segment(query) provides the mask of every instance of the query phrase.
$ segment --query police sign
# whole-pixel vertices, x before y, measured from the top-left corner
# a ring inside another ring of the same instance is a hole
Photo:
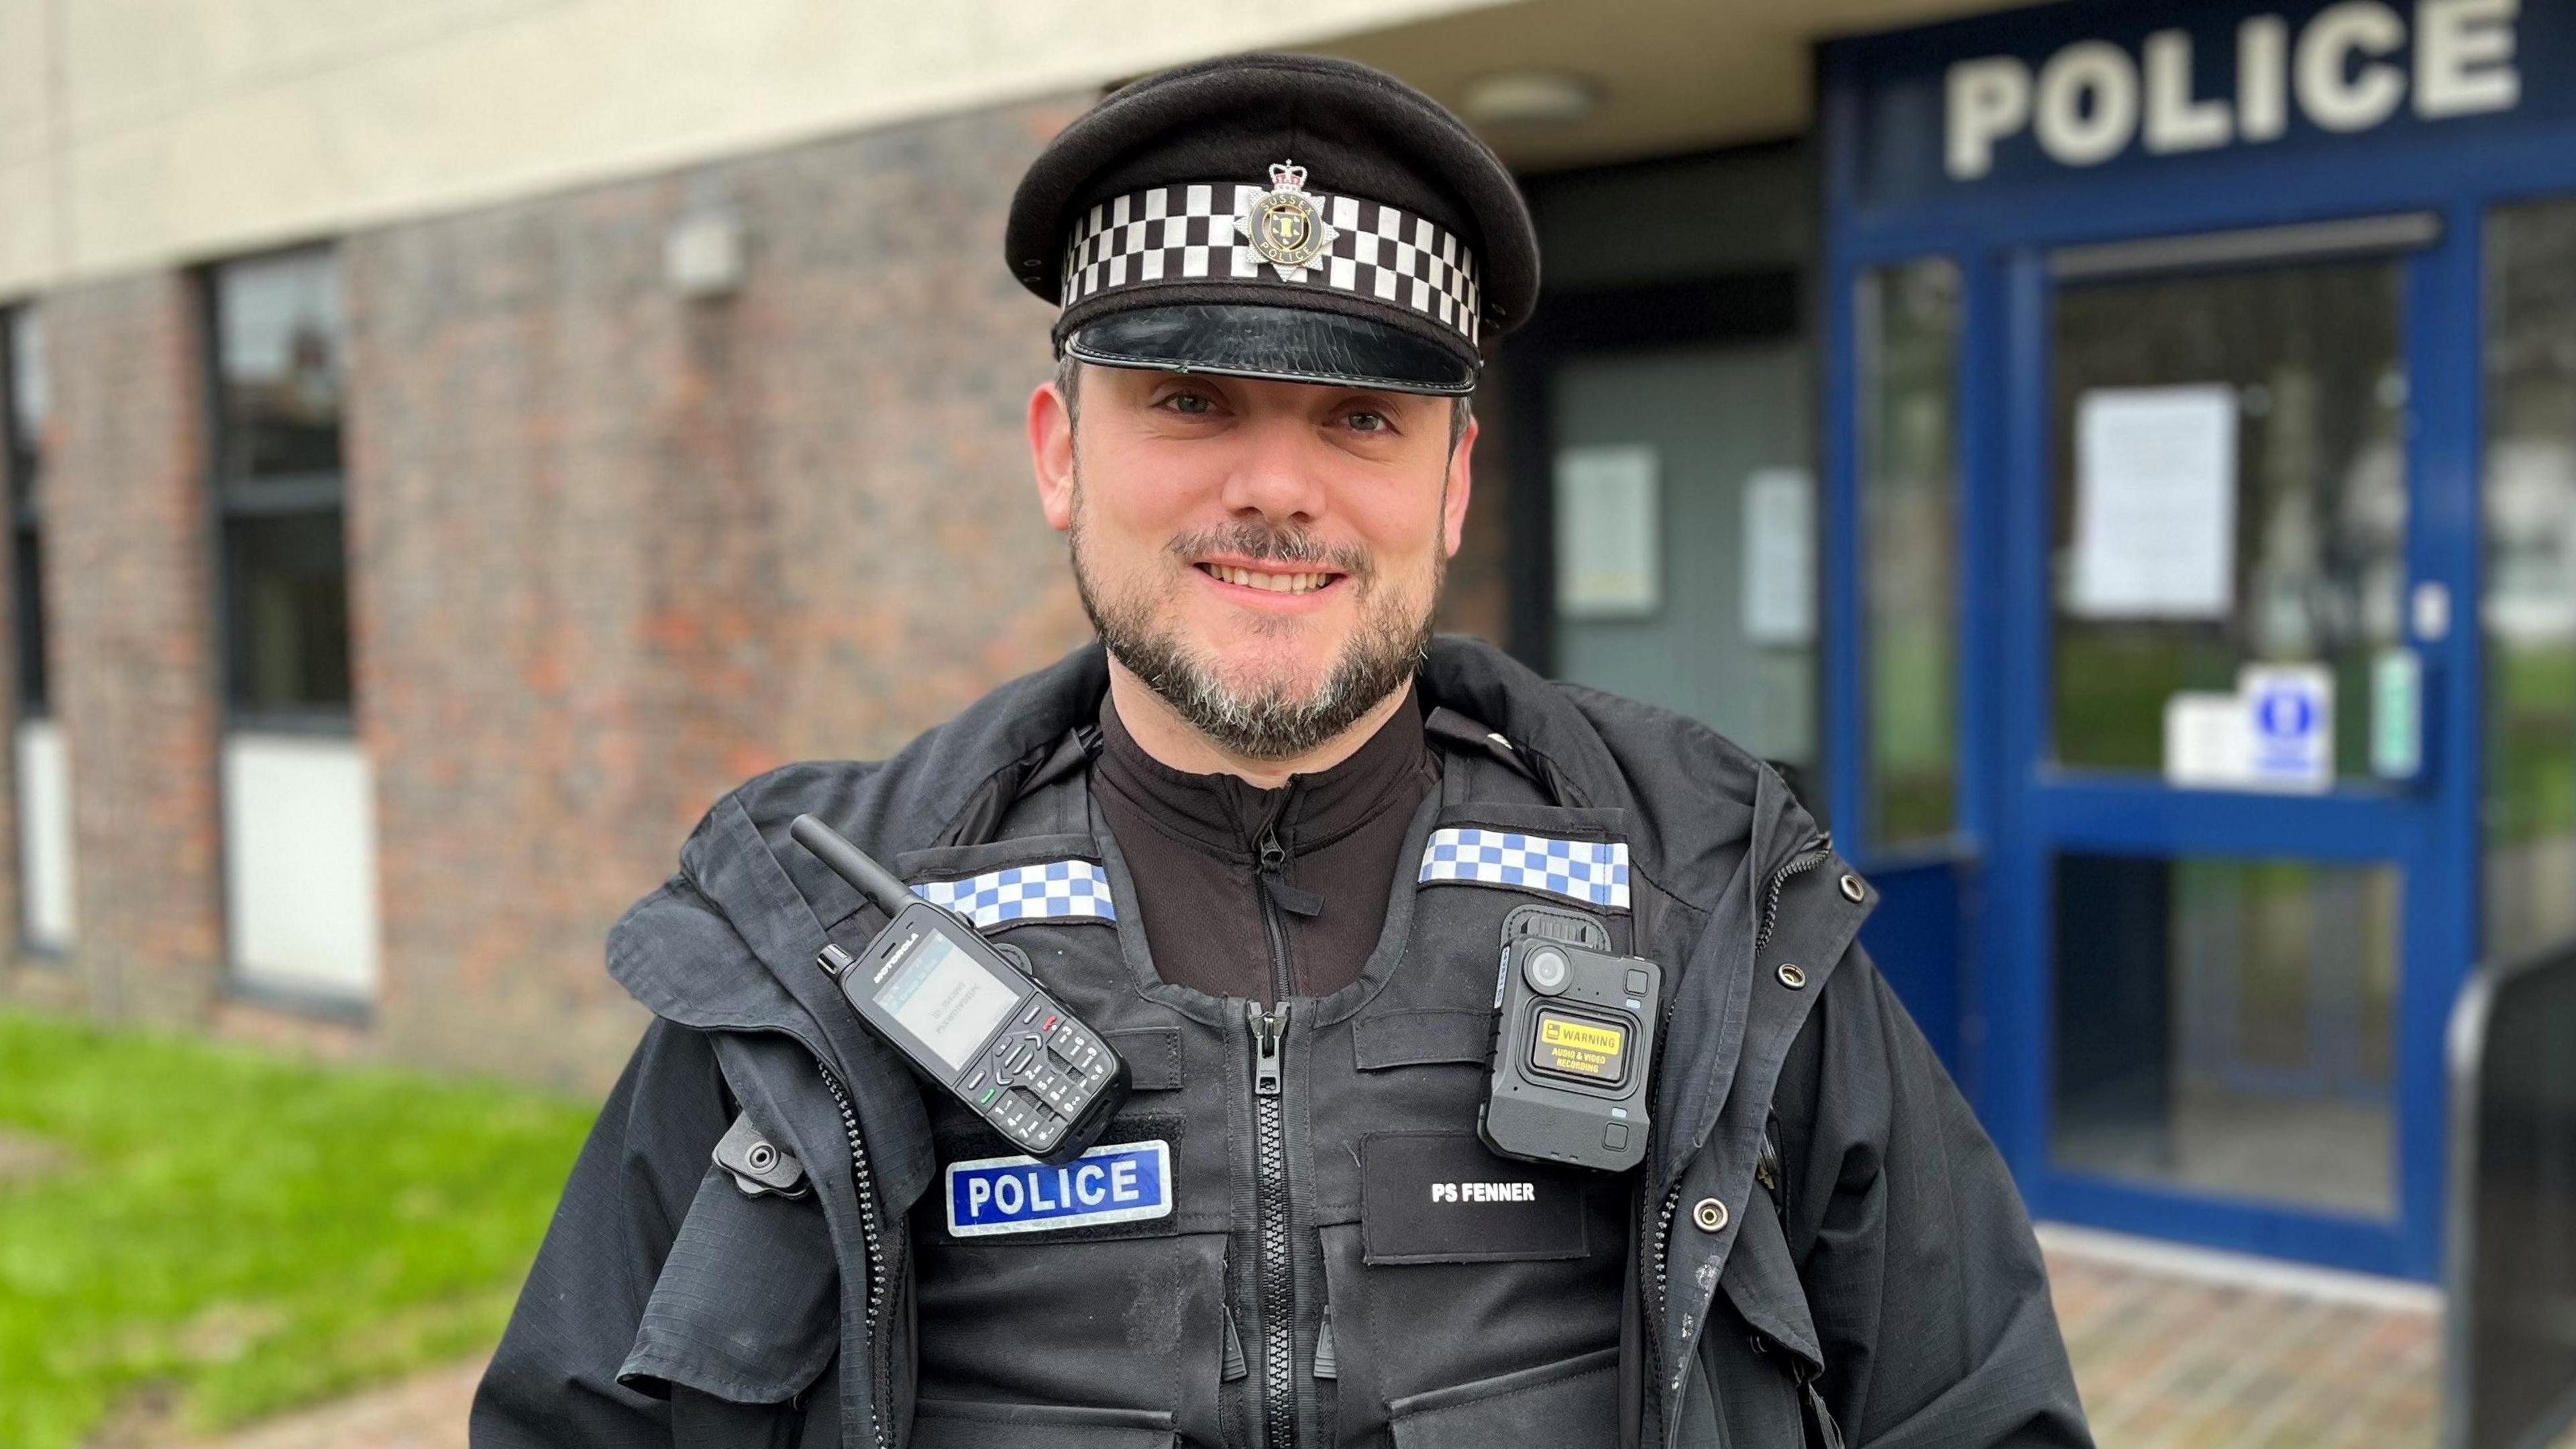
[[[2448,130],[2480,121],[2576,113],[2576,0],[2306,0],[2271,4],[2059,5],[1835,44],[1828,59],[1861,101],[1853,181],[1865,205],[1964,187],[1981,190],[2103,167],[2157,164],[2157,159],[2256,147],[2327,146],[2359,133]]]
[[[2148,34],[2137,52],[2104,40],[2083,41],[2058,49],[2037,71],[2012,55],[1966,59],[1950,66],[1946,80],[1945,167],[1954,179],[1974,179],[1991,171],[1995,143],[2028,128],[2044,155],[2065,166],[2099,165],[2137,143],[2159,155],[2280,139],[2293,109],[2318,128],[2339,132],[2366,131],[2389,120],[2410,97],[2416,114],[2435,119],[2512,109],[2520,97],[2520,76],[2514,62],[2518,0],[2419,0],[2413,35],[2400,11],[2377,0],[2343,0],[2310,17],[2295,33],[2282,14],[2253,14],[2236,26],[2232,83],[2227,93],[2209,94],[2192,32],[2176,26]]]

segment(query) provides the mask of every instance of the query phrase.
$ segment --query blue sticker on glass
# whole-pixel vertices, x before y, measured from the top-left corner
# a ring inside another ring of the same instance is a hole
[[[946,1168],[948,1230],[959,1237],[1053,1230],[1166,1217],[1173,1207],[1167,1142],[1157,1140],[1094,1147],[1070,1163],[1049,1167],[1025,1155],[954,1162]]]

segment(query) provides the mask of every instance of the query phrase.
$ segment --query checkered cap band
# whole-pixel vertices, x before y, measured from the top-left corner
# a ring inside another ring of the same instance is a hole
[[[1475,257],[1456,235],[1391,205],[1314,191],[1322,220],[1338,233],[1312,264],[1285,272],[1261,258],[1235,224],[1266,188],[1254,184],[1198,183],[1152,188],[1093,206],[1078,221],[1069,240],[1061,302],[1065,306],[1123,289],[1192,281],[1263,281],[1285,286],[1320,286],[1411,310],[1437,321],[1473,344],[1478,340],[1479,268]]]
[[[1069,859],[1008,868],[958,880],[915,884],[911,890],[921,898],[964,915],[980,928],[1040,919],[1084,918],[1115,922],[1116,917],[1108,882],[1100,867],[1089,860]]]
[[[1552,893],[1593,906],[1624,910],[1630,901],[1627,845],[1619,842],[1596,842],[1455,827],[1437,830],[1428,841],[1421,863],[1419,882],[1468,882]]]

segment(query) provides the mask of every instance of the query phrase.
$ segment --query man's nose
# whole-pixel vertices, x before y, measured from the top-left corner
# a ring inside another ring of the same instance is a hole
[[[1309,455],[1316,444],[1304,435],[1305,429],[1292,423],[1262,425],[1249,429],[1226,477],[1221,499],[1229,514],[1239,518],[1256,515],[1278,522],[1312,523],[1324,516],[1329,502],[1319,461]]]

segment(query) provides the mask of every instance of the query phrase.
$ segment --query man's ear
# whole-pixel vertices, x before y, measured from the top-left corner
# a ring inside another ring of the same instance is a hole
[[[1443,501],[1442,533],[1445,556],[1454,558],[1461,547],[1472,487],[1472,453],[1480,425],[1479,420],[1471,417],[1448,459]]]
[[[1071,527],[1074,484],[1074,432],[1071,411],[1054,381],[1038,385],[1029,398],[1027,426],[1033,469],[1044,515],[1050,526],[1061,533]]]

